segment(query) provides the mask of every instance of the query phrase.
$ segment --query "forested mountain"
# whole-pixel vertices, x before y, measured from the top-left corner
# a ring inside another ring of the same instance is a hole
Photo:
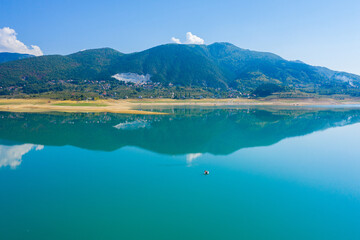
[[[110,97],[114,97],[116,93],[121,93],[125,88],[128,95],[135,94],[129,86],[125,87],[121,74],[144,75],[150,75],[150,81],[135,87],[142,88],[146,85],[151,85],[146,93],[150,93],[156,83],[159,94],[172,85],[182,89],[196,88],[209,92],[215,96],[221,92],[254,93],[259,87],[268,90],[274,89],[291,92],[301,92],[323,94],[346,94],[355,95],[359,94],[360,77],[353,74],[333,71],[322,67],[316,67],[297,61],[288,61],[272,53],[258,52],[239,48],[229,43],[215,43],[210,45],[198,45],[170,44],[162,45],[140,52],[124,54],[110,48],[87,50],[64,56],[58,55],[53,55],[29,58],[0,64],[0,82],[2,89],[2,94],[10,94],[56,92],[71,90],[77,92],[95,92],[99,94],[105,90],[111,92]],[[93,81],[108,85],[99,87]],[[119,73],[120,81],[112,77]],[[138,93],[143,90],[136,89]]]
[[[27,54],[14,53],[4,52],[0,52],[0,63],[9,62],[9,61],[13,61],[26,58],[33,57],[35,56]]]

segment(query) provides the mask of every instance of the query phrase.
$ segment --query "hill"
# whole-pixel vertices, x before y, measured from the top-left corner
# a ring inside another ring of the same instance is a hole
[[[31,57],[35,57],[32,55],[26,54],[14,53],[4,52],[0,52],[0,63],[8,62],[17,60]]]
[[[308,65],[299,61],[288,61],[274,54],[270,53],[253,51],[239,48],[229,43],[215,43],[210,45],[193,45],[171,44],[162,45],[140,52],[128,54],[124,54],[110,48],[87,50],[64,56],[54,55],[31,58],[0,64],[0,81],[3,95],[30,94],[38,94],[64,92],[78,93],[95,96],[116,97],[160,96],[167,97],[185,97],[199,95],[219,97],[231,97],[252,94],[259,92],[274,93],[268,89],[257,89],[262,88],[280,89],[284,92],[299,92],[313,94],[340,94],[359,95],[360,77],[353,74],[333,71],[326,68]],[[115,73],[122,80],[130,78],[127,84],[114,78]],[[136,81],[137,76],[141,79],[145,79],[149,76],[150,81]],[[133,85],[130,81],[135,78]]]

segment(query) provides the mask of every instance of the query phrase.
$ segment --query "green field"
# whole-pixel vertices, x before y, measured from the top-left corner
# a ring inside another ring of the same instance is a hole
[[[105,104],[97,103],[92,103],[88,102],[90,103],[56,103],[51,105],[60,106],[90,106],[94,107],[92,106],[99,107],[105,107],[109,105]]]

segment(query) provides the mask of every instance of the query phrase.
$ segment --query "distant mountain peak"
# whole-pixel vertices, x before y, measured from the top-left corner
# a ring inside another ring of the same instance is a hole
[[[112,48],[106,47],[103,48],[90,49],[86,49],[67,55],[68,56],[81,55],[90,54],[120,54],[120,55],[124,54]]]

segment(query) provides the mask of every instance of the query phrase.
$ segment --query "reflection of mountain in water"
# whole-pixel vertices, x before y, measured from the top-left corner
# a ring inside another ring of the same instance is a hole
[[[300,108],[295,110],[249,108],[251,109],[211,109],[173,109],[174,114],[157,116],[144,116],[94,113],[88,114],[66,114],[0,113],[0,137],[5,145],[10,145],[9,141],[46,145],[71,145],[88,149],[110,151],[126,146],[137,146],[151,151],[168,154],[178,154],[197,153],[228,154],[242,148],[271,145],[285,138],[307,134],[332,127],[355,123],[360,121],[360,110],[352,109],[344,109],[320,110]]]
[[[148,121],[142,119],[140,120],[135,120],[130,122],[126,121],[125,123],[120,123],[114,126],[116,129],[129,130],[133,130],[141,128],[145,128],[150,125],[149,124]]]

